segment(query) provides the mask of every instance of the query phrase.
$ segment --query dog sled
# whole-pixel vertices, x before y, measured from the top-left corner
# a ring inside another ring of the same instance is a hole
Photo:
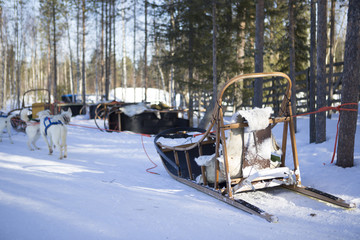
[[[272,187],[279,187],[297,192],[322,201],[346,208],[356,207],[340,198],[313,188],[302,186],[296,143],[293,117],[290,99],[291,95],[291,80],[286,74],[274,72],[272,73],[256,73],[237,76],[226,83],[220,92],[217,102],[212,114],[212,120],[207,130],[196,128],[177,128],[165,130],[157,135],[154,140],[155,147],[168,174],[175,179],[200,191],[210,195],[235,207],[265,219],[270,222],[278,222],[277,217],[238,197],[239,193],[264,189]],[[230,123],[225,123],[222,104],[225,91],[231,86],[240,81],[268,77],[279,77],[286,81],[286,87],[277,116],[271,116],[268,109],[254,109],[247,111],[241,111],[234,115]],[[270,130],[278,123],[283,123],[283,130],[281,147],[277,144]],[[292,158],[293,164],[287,165],[285,160],[288,135],[290,135]]]
[[[20,119],[20,113],[23,109],[27,109],[31,110],[32,114],[31,113],[30,119],[37,119],[37,113],[41,111],[49,109],[52,113],[53,112],[54,106],[50,102],[51,98],[50,95],[50,91],[47,89],[32,89],[25,92],[24,92],[22,100],[22,107],[20,108],[11,110],[8,114],[10,115],[10,114],[14,115],[11,119],[11,124],[14,129],[19,132],[24,132],[26,127],[26,123]],[[31,104],[26,104],[26,100],[29,96],[31,93],[35,93],[38,98],[41,99],[39,102],[35,102]]]
[[[171,109],[163,104],[151,105],[150,107],[143,103],[128,103],[113,101],[111,102],[98,104],[95,110],[95,115],[94,120],[97,127],[101,130],[105,129],[107,131],[128,131],[145,134],[157,134],[160,132],[170,128],[181,127],[189,127],[189,120],[179,117],[181,111]],[[100,122],[103,121],[103,128],[101,127]]]

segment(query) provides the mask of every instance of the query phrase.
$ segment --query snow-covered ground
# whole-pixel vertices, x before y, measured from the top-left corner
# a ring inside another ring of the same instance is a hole
[[[298,118],[297,140],[303,184],[341,197],[356,204],[356,208],[351,210],[335,207],[301,195],[281,189],[244,193],[240,196],[245,199],[279,218],[279,223],[269,223],[262,219],[239,210],[178,182],[171,178],[164,169],[153,145],[153,138],[129,133],[109,133],[90,128],[69,126],[68,141],[68,159],[58,160],[58,151],[49,156],[42,138],[37,141],[42,150],[29,151],[26,145],[27,138],[24,133],[13,132],[14,144],[10,144],[9,140],[5,135],[0,143],[0,240],[25,239],[201,239],[360,239],[360,121],[358,120],[355,148],[355,167],[346,169],[340,168],[330,163],[332,157],[337,119],[336,113],[331,120],[327,120],[327,142],[320,144],[309,144],[308,118]],[[94,121],[74,117],[71,123],[84,126],[95,127]],[[146,169],[153,166],[143,149],[142,142],[151,160],[159,166],[153,170],[160,175],[147,173]],[[282,124],[278,124],[274,131],[278,141],[281,141]],[[287,159],[291,163],[291,154],[289,145]]]

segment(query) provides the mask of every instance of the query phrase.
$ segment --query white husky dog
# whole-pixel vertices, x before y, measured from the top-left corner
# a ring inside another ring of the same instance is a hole
[[[62,110],[60,114],[53,116],[48,116],[46,111],[42,111],[37,114],[40,118],[40,132],[48,146],[50,156],[54,150],[52,148],[54,144],[59,150],[60,152],[60,159],[67,156],[67,146],[66,141],[67,133],[67,129],[66,125],[70,122],[72,114],[70,107],[66,112]],[[50,145],[47,138],[49,135]]]
[[[28,115],[29,110],[27,109],[23,109],[20,114],[20,119],[26,123],[26,127],[25,131],[28,137],[28,141],[27,143],[28,147],[32,152],[35,149],[39,150],[41,148],[37,147],[36,142],[40,137],[41,136],[40,131],[40,124],[39,120],[30,119]],[[44,112],[43,110],[43,115],[45,115],[50,116],[50,112],[49,110],[45,110]],[[34,147],[34,148],[31,146],[32,144]]]
[[[10,121],[12,116],[13,118],[13,115],[9,114],[11,115],[5,116],[0,116],[0,142],[2,142],[2,134],[4,129],[7,128],[7,130],[9,137],[11,143],[13,144],[13,142],[11,136],[11,123]]]

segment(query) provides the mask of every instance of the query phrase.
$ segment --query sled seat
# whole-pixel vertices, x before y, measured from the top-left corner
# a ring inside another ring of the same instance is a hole
[[[50,109],[50,104],[48,103],[33,103],[32,106],[32,117],[35,118],[36,118],[38,112],[40,112],[47,109]]]

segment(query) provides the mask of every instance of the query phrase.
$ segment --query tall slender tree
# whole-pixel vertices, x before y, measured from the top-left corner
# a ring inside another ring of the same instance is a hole
[[[311,112],[315,111],[315,96],[316,74],[316,0],[311,0],[311,14],[310,41],[310,75],[309,98],[310,110]],[[315,115],[311,113],[310,118],[310,143],[316,142]]]
[[[216,0],[213,0],[212,3],[212,19],[213,35],[212,42],[213,46],[212,49],[213,57],[212,55],[213,65],[213,90],[212,92],[213,96],[212,96],[214,104],[217,99],[217,54],[216,56],[217,50],[217,36],[216,17],[216,12],[217,8],[216,4]]]
[[[133,23],[133,58],[133,79],[134,99],[134,103],[136,99],[136,33],[137,29],[136,18],[136,12],[137,0],[134,0],[133,7],[133,18],[134,16]]]
[[[0,4],[0,53],[1,59],[0,57],[1,64],[0,69],[1,67],[0,84],[0,88],[4,89],[0,92],[0,108],[1,110],[4,106],[5,92],[6,85],[3,83],[5,83],[4,79],[5,75],[5,58],[4,60],[5,56],[4,46],[3,26],[3,9],[1,1]]]
[[[57,31],[56,20],[57,2],[55,1],[51,1],[52,7],[51,5],[52,11],[52,15],[53,21],[52,19],[53,31],[52,29],[53,33],[53,94],[54,100],[57,100],[57,37],[56,35]],[[55,114],[57,109],[58,108],[55,108]]]
[[[71,46],[70,27],[69,20],[70,10],[70,6],[68,2],[67,2],[68,4],[65,12],[64,13],[65,20],[66,26],[67,36],[68,40],[69,56],[69,62],[70,74],[69,72],[70,78],[70,89],[72,97],[72,102],[76,101],[75,100],[75,95],[74,97],[75,92],[74,88],[73,69],[73,55]]]
[[[255,46],[255,72],[263,72],[263,68],[264,40],[264,18],[265,14],[264,9],[264,0],[257,0],[256,5],[256,23]],[[262,107],[263,91],[263,78],[259,78],[255,80],[254,89],[253,107]]]
[[[80,30],[81,4],[80,0],[75,0],[76,8],[76,84],[77,82],[76,94],[80,94],[80,78],[81,74],[80,69]]]
[[[293,114],[296,114],[296,89],[295,68],[295,18],[294,14],[295,2],[294,0],[289,0],[289,5],[288,9],[289,15],[289,27],[288,31],[289,39],[289,47],[290,45],[289,51],[290,49],[289,58],[290,73],[289,75],[292,82],[291,97],[291,102],[292,110]],[[296,117],[294,120],[294,124],[295,132],[297,128],[296,125]]]
[[[106,91],[105,76],[105,68],[104,49],[104,33],[105,19],[104,9],[105,5],[104,0],[102,0],[101,3],[101,31],[100,50],[100,56],[101,62],[100,75],[101,81],[100,88],[101,95],[105,95],[105,99],[107,99]]]
[[[212,84],[213,88],[212,89],[212,100],[204,116],[201,120],[199,124],[199,127],[205,129],[211,120],[212,115],[212,111],[216,105],[217,97],[218,86],[217,73],[217,13],[216,15],[217,8],[216,1],[214,0],[212,2],[212,30],[213,28],[212,35],[212,67],[213,71],[212,72],[212,80],[213,78]]]
[[[126,28],[125,9],[125,1],[123,1],[122,4],[122,8],[121,12],[122,16],[122,38],[123,42],[122,42],[123,68],[123,90],[122,97],[125,102],[126,97],[127,87],[127,71],[126,64],[127,66],[126,55]]]
[[[86,105],[86,71],[85,73],[86,66],[85,57],[86,47],[85,43],[86,29],[85,25],[86,21],[86,1],[84,0],[82,0],[82,98],[84,108]]]
[[[175,67],[173,63],[171,63],[170,66],[170,79],[169,84],[171,103],[172,106],[176,107],[176,101],[175,82]],[[176,28],[174,7],[173,4],[173,0],[168,0],[167,4],[171,7],[169,7],[170,23],[170,32],[175,32]],[[172,59],[173,56],[174,58],[175,46],[175,39],[173,35],[174,34],[169,34],[170,55]]]
[[[109,61],[109,53],[108,49],[109,35],[109,5],[108,1],[105,1],[105,24],[105,49],[104,47],[105,55],[105,64],[104,68],[105,72],[105,99],[108,100],[109,100],[109,89],[110,85],[109,76],[109,67],[108,69]]]
[[[144,80],[144,84],[143,86],[145,90],[144,96],[144,100],[146,103],[147,99],[147,84],[148,78],[147,80],[148,75],[147,66],[147,54],[148,36],[147,28],[148,22],[147,24],[148,14],[148,2],[149,1],[145,0],[145,5],[144,9],[145,13],[145,20],[144,33],[145,37],[144,44],[144,77],[143,75]]]
[[[342,84],[341,104],[354,104],[343,107],[351,109],[354,111],[341,111],[340,114],[339,143],[336,165],[343,167],[352,167],[354,164],[354,154],[355,136],[357,125],[357,119],[358,111],[357,104],[359,100],[360,76],[360,70],[359,66],[360,62],[360,21],[359,23],[360,15],[360,1],[356,0],[349,0],[348,17],[345,47],[344,62],[344,73]]]
[[[99,100],[99,76],[98,72],[99,66],[99,38],[98,21],[98,15],[99,15],[97,11],[95,11],[95,18],[96,24],[95,22],[96,42],[96,51],[95,76],[95,90],[96,102],[100,101]],[[97,3],[98,2],[94,1],[94,9],[97,9]]]
[[[51,92],[52,80],[52,75],[53,75],[51,71],[52,69],[51,65],[52,61],[51,52],[52,52],[51,27],[52,20],[51,13],[51,6],[49,1],[44,0],[40,0],[40,8],[41,30],[45,39],[46,39],[47,56],[46,63],[46,84],[44,84],[48,90],[50,92]]]
[[[335,28],[335,0],[331,0],[330,19],[330,36],[329,55],[329,68],[328,87],[328,92],[329,90],[328,97],[328,106],[330,106],[332,105],[333,95],[333,75],[334,55],[334,48]],[[331,118],[331,111],[329,111],[327,116],[329,117],[327,118]]]
[[[108,37],[109,35],[108,42],[108,58],[107,62],[108,76],[108,82],[109,88],[111,87],[112,83],[111,79],[112,73],[111,67],[112,61],[111,62],[112,58],[112,42],[113,34],[112,29],[113,13],[112,9],[113,7],[112,0],[110,0],[108,5],[109,9],[108,10]]]
[[[327,35],[327,0],[318,0],[317,35],[317,108],[326,107],[326,57]],[[326,141],[326,112],[316,113],[316,143],[321,143]]]
[[[116,0],[113,0],[112,3],[113,6],[112,7],[113,13],[112,11],[113,19],[112,23],[113,27],[112,26],[113,34],[113,70],[113,81],[114,95],[114,99],[116,99],[116,90],[117,84],[116,67],[116,19],[117,13]],[[125,26],[122,27],[125,28]]]

